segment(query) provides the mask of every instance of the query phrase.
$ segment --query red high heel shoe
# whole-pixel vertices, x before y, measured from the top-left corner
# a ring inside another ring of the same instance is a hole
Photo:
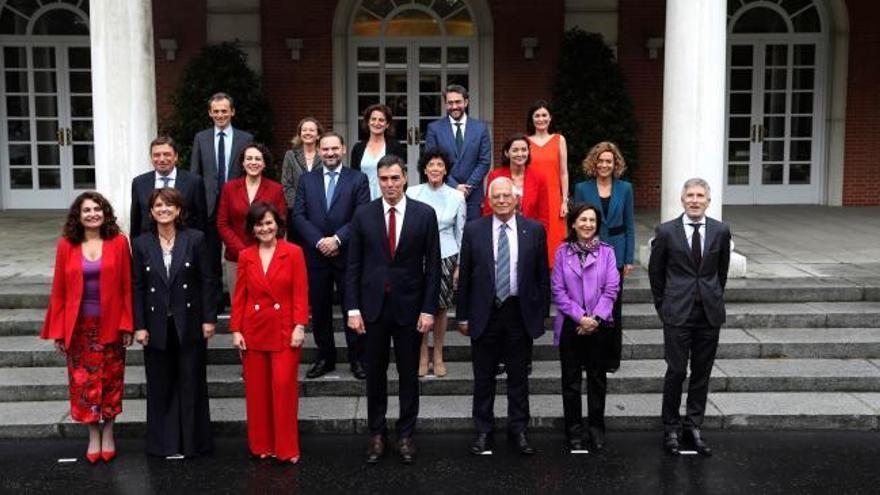
[[[86,458],[91,464],[96,464],[98,461],[102,456],[102,452],[98,451],[100,452],[88,453],[87,451]]]
[[[102,450],[100,454],[102,459],[107,463],[111,462],[116,456],[116,451],[114,450],[108,451],[104,451]]]

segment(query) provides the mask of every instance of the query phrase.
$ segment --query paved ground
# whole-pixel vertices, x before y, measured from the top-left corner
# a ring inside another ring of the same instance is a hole
[[[671,457],[661,452],[658,432],[609,433],[606,452],[572,457],[561,449],[561,434],[534,435],[532,441],[539,450],[534,458],[523,458],[513,454],[499,433],[495,456],[475,458],[464,452],[471,437],[463,434],[423,435],[417,437],[420,454],[415,465],[403,466],[392,455],[374,467],[363,464],[364,436],[307,435],[302,438],[303,460],[299,466],[285,466],[272,461],[255,461],[248,458],[244,438],[221,438],[213,456],[180,462],[149,458],[142,453],[142,441],[125,439],[119,442],[120,457],[109,465],[90,466],[81,457],[86,444],[81,440],[0,441],[0,463],[3,467],[0,493],[123,493],[127,494],[154,493],[322,493],[404,493],[473,494],[516,493],[735,494],[777,494],[877,493],[876,459],[880,454],[880,433],[824,432],[757,433],[753,432],[715,432],[708,435],[717,454],[711,458],[692,456]],[[57,463],[58,458],[80,456],[76,463]]]

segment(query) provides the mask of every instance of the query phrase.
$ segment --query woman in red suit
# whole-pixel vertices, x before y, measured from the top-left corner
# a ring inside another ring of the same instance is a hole
[[[282,219],[287,210],[282,185],[262,176],[264,169],[271,164],[272,158],[268,149],[263,144],[251,143],[244,148],[239,157],[246,175],[230,181],[224,185],[217,212],[217,230],[225,245],[226,273],[230,295],[234,294],[236,281],[236,265],[240,252],[245,248],[255,243],[253,236],[244,226],[249,206],[258,201],[273,204],[282,214]]]
[[[488,175],[486,183],[487,187],[496,177],[509,177],[514,182],[514,192],[518,200],[517,212],[526,217],[539,221],[547,230],[549,221],[548,214],[548,201],[547,184],[543,175],[539,172],[528,167],[531,160],[528,139],[523,135],[516,135],[505,142],[502,148],[502,166],[491,171]],[[487,193],[481,213],[485,216],[491,214]]]
[[[285,462],[298,463],[300,456],[298,437],[298,369],[305,328],[308,321],[308,287],[305,260],[301,248],[280,238],[285,229],[278,209],[270,203],[256,202],[247,211],[246,228],[257,240],[257,244],[241,250],[238,263],[238,281],[233,298],[230,328],[233,333],[233,345],[241,351],[244,371],[249,448],[252,454],[260,458],[274,457]]]
[[[98,192],[86,192],[79,195],[70,207],[62,237],[57,244],[55,269],[48,310],[40,338],[54,340],[56,348],[67,356],[72,419],[88,424],[89,442],[86,458],[93,464],[101,457],[108,463],[116,456],[113,432],[114,419],[122,410],[123,379],[125,364],[125,348],[132,343],[132,317],[130,255],[128,239],[120,233],[111,204]]]

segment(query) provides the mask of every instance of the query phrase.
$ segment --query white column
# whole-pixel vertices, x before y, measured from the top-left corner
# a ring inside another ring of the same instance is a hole
[[[722,0],[667,0],[665,38],[662,161],[661,222],[679,215],[682,211],[680,197],[682,184],[691,177],[701,177],[710,183],[712,199],[708,213],[712,218],[721,219],[724,167],[725,72],[726,68],[726,2]]]
[[[90,20],[96,172],[97,189],[109,199],[122,226],[127,230],[132,177],[151,169],[149,157],[149,143],[156,136],[157,124],[151,0],[91,0],[90,5]]]

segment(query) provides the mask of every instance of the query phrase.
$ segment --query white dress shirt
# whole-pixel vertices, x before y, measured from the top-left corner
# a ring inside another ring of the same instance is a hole
[[[406,195],[403,195],[398,203],[393,206],[395,209],[395,247],[399,247],[399,241],[403,223],[403,219],[405,214],[406,204]],[[387,233],[389,220],[389,212],[392,207],[383,197],[382,201],[385,221],[385,227]]]
[[[518,282],[517,278],[518,258],[518,241],[516,217],[514,214],[506,223],[508,228],[505,230],[508,240],[510,260],[510,296],[518,296]],[[497,274],[498,240],[501,226],[503,222],[493,215],[492,227],[493,233],[493,253],[496,263],[496,272]]]
[[[228,180],[229,174],[229,164],[231,159],[233,136],[233,129],[232,125],[228,125],[225,129],[221,129],[215,126],[214,129],[214,144],[215,158],[219,156],[218,152],[219,140],[219,133],[224,132],[225,172],[224,182]]]
[[[451,127],[452,132],[453,140],[454,141],[457,129],[456,123],[460,123],[462,125],[460,126],[461,130],[463,139],[466,131],[467,121],[468,118],[467,113],[463,113],[461,119],[457,121],[450,116],[448,117]]]
[[[699,227],[701,238],[701,254],[705,253],[705,248],[707,225],[705,216],[697,221],[692,220],[687,214],[681,216],[682,218],[688,247],[692,246],[692,239],[695,229],[690,225],[693,223],[699,223],[701,227]]]
[[[168,187],[175,188],[176,184],[176,175],[177,169],[175,166],[167,176],[163,176],[157,172],[154,173],[154,189],[160,189],[166,187],[164,182],[162,179],[163,177],[167,177],[171,179],[168,183]]]

